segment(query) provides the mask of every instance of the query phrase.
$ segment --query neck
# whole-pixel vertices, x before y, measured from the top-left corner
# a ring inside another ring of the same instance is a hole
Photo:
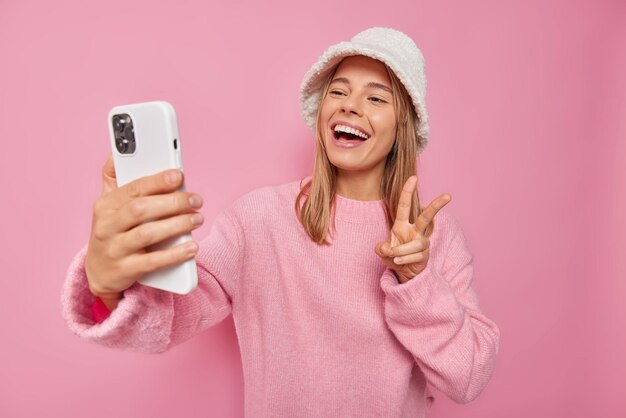
[[[381,200],[380,191],[380,186],[383,172],[380,169],[361,172],[362,171],[347,171],[338,169],[336,182],[337,186],[336,193],[349,199],[366,201]]]

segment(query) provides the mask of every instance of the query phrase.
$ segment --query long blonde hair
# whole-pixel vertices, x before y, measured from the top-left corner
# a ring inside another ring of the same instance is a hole
[[[409,177],[416,174],[416,156],[418,141],[416,130],[418,118],[410,97],[403,85],[394,72],[385,65],[390,79],[396,116],[396,140],[387,158],[380,186],[380,194],[385,210],[387,225],[389,229],[394,225],[399,200],[404,184]],[[331,230],[330,226],[332,217],[334,230],[334,215],[337,171],[328,158],[322,135],[322,128],[320,115],[323,101],[339,64],[337,64],[324,82],[316,119],[316,151],[313,174],[310,180],[302,186],[296,199],[295,206],[297,217],[312,240],[321,245],[330,245]],[[422,212],[420,204],[419,187],[413,195],[409,221],[413,223]],[[433,226],[431,222],[426,231],[426,236],[430,236]]]

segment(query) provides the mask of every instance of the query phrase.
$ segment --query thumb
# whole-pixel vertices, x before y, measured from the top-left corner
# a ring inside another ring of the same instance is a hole
[[[113,161],[112,154],[110,154],[102,169],[102,182],[103,186],[102,190],[102,194],[107,194],[113,190],[117,189],[117,182],[115,169]]]
[[[387,258],[390,254],[390,247],[388,242],[386,241],[382,241],[378,243],[377,243],[375,247],[375,250],[376,254],[382,258]]]

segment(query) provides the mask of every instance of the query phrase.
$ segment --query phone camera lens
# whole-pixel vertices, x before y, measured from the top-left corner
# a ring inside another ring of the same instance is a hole
[[[113,126],[116,131],[122,130],[121,129],[121,118],[117,115],[116,114],[113,118]]]
[[[134,140],[134,129],[132,125],[129,124],[125,126],[123,130],[123,136],[128,140]]]

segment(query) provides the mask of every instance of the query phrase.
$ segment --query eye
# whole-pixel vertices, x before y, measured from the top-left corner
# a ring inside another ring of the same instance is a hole
[[[375,103],[387,103],[387,101],[381,98],[377,97],[370,97],[369,100]]]
[[[343,91],[335,89],[334,89],[330,91],[329,90],[329,94],[334,96],[338,96],[345,95],[345,93]]]

